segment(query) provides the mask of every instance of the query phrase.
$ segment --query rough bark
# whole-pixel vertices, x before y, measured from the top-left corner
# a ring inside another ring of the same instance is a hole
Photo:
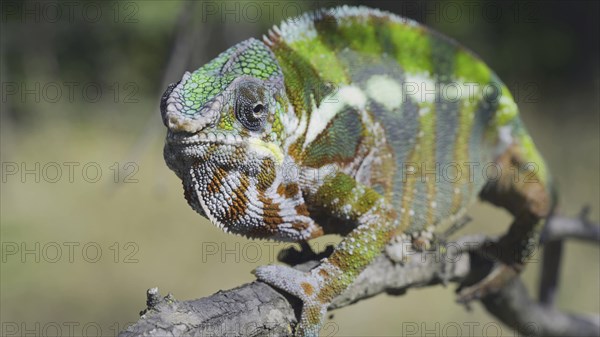
[[[238,336],[291,335],[301,308],[301,302],[294,298],[261,282],[252,282],[233,289],[222,291],[205,298],[183,301],[175,300],[170,294],[163,298],[155,287],[147,292],[147,307],[138,322],[120,333],[120,337],[139,336],[219,336],[223,335]],[[381,293],[400,295],[410,288],[421,287],[451,282],[459,283],[477,268],[490,268],[479,264],[486,263],[477,255],[476,248],[489,238],[479,235],[463,237],[456,241],[437,246],[434,250],[412,253],[406,262],[400,263],[391,259],[392,254],[382,254],[360,275],[356,282],[332,303],[330,310],[346,306]],[[531,298],[519,278],[515,278],[498,293],[486,296],[481,300],[488,312],[523,335],[532,336],[600,336],[600,318],[599,314],[579,315],[564,313],[552,307],[550,300],[539,302]],[[583,213],[580,218],[556,217],[547,223],[543,237],[546,242],[558,242],[568,238],[581,238],[598,243],[598,226],[589,222]],[[539,294],[553,294],[556,282],[542,280],[540,288],[551,287]],[[557,268],[551,268],[542,272],[543,277],[556,278]],[[306,271],[315,265],[317,261],[309,261],[295,267]],[[396,243],[387,248],[387,252],[402,248],[403,243]]]

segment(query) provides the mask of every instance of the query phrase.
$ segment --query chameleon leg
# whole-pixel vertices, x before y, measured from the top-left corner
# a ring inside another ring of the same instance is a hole
[[[545,164],[537,152],[527,135],[523,134],[516,141],[497,161],[503,173],[499,180],[489,182],[480,195],[482,199],[498,206],[505,208],[515,217],[507,233],[496,242],[487,244],[483,249],[487,256],[492,256],[500,262],[493,269],[483,280],[476,284],[462,289],[459,293],[459,301],[465,302],[482,297],[499,289],[522,270],[523,266],[532,255],[536,249],[544,218],[550,217],[555,205],[555,196],[550,179],[546,174]]]
[[[325,315],[327,308],[333,299],[344,291],[353,282],[360,272],[380,254],[386,244],[395,232],[397,225],[395,214],[383,197],[373,190],[359,184],[349,176],[342,174],[338,174],[322,185],[313,199],[321,201],[319,205],[341,218],[353,220],[359,225],[349,233],[329,257],[321,260],[319,265],[306,274],[286,266],[272,265],[259,267],[254,272],[259,279],[300,298],[303,302],[303,306],[300,321],[296,331],[296,336],[317,336]]]

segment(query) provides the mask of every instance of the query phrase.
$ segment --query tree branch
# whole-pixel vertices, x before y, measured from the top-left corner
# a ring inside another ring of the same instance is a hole
[[[200,299],[184,301],[175,300],[170,294],[163,298],[155,288],[148,290],[147,308],[138,322],[120,333],[120,337],[139,336],[181,336],[196,335],[207,336],[234,335],[238,336],[291,335],[301,308],[301,302],[296,298],[260,282],[256,281]],[[490,239],[480,235],[462,237],[454,242],[436,246],[433,250],[421,252],[408,251],[409,259],[404,263],[395,262],[389,256],[394,254],[383,254],[374,261],[343,294],[336,298],[329,309],[340,308],[381,293],[400,295],[410,288],[463,281],[481,260],[472,254],[482,243]],[[588,317],[563,313],[549,306],[538,303],[531,299],[520,279],[516,278],[499,292],[485,297],[482,301],[487,310],[501,321],[523,334],[537,336],[597,336],[600,332],[600,316],[594,315]],[[553,241],[576,237],[573,233],[583,232],[582,226],[591,231],[593,225],[586,221],[562,217],[550,221],[552,228],[546,229]],[[402,249],[406,252],[407,244],[399,242],[389,246],[386,250]],[[315,265],[317,261],[310,261],[295,267],[306,271]],[[563,224],[575,230],[558,230]]]
[[[589,221],[588,217],[590,209],[587,205],[581,211],[578,217],[567,217],[558,215],[551,218],[546,224],[541,236],[542,243],[573,238],[585,241],[600,243],[600,226]]]
[[[590,208],[587,206],[581,210],[578,218],[571,218],[556,216],[549,219],[544,228],[541,234],[540,241],[544,244],[544,248],[539,290],[539,300],[541,304],[551,307],[554,303],[556,292],[559,286],[559,274],[561,261],[563,250],[563,240],[567,238],[571,238],[600,243],[600,226],[592,223],[588,219]]]

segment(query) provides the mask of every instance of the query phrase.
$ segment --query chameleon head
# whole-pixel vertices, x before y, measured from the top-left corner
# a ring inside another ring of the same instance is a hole
[[[285,223],[276,210],[279,205],[270,195],[282,182],[277,172],[284,160],[284,152],[282,148],[283,130],[279,118],[288,105],[281,70],[271,51],[260,41],[251,38],[229,49],[204,66],[191,73],[186,73],[178,83],[170,86],[163,95],[161,102],[162,119],[168,130],[164,153],[167,164],[183,181],[185,196],[191,206],[218,226],[228,231],[254,237],[266,237],[277,238],[280,231],[275,224],[276,220]],[[294,195],[285,195],[292,200],[301,194],[298,190]]]
[[[282,105],[277,103],[286,100],[281,71],[273,55],[263,43],[254,39],[249,39],[227,50],[210,62],[192,73],[186,72],[179,82],[168,87],[161,100],[161,113],[163,122],[168,129],[165,156],[167,163],[180,177],[194,164],[219,164],[210,162],[216,161],[233,166],[239,165],[243,160],[235,155],[246,154],[250,144],[262,144],[264,148],[270,148],[271,155],[278,157],[281,153],[277,143],[277,137],[273,133],[272,124],[276,114]]]

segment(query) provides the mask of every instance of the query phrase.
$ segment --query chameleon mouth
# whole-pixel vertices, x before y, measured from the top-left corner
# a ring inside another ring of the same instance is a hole
[[[239,135],[229,134],[217,132],[200,132],[192,134],[188,133],[176,132],[169,131],[167,135],[167,142],[171,144],[185,146],[189,146],[205,144],[216,145],[224,145],[241,146],[243,143],[243,138]]]

